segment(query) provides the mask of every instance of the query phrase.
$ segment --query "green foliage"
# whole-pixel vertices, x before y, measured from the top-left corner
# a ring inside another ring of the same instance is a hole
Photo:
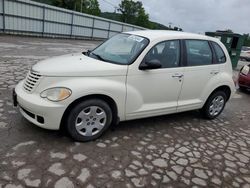
[[[106,12],[102,12],[100,15],[100,17],[101,17],[113,20],[121,22],[122,20],[121,16],[123,16],[121,14],[117,13]]]
[[[100,16],[105,18],[117,21],[122,22],[122,14],[118,13],[116,13],[104,12],[100,14]],[[165,30],[169,30],[169,28],[167,26],[160,24],[156,22],[153,22],[149,21],[148,25],[142,26],[143,27],[153,29]]]
[[[83,12],[89,14],[93,15],[98,16],[100,15],[101,11],[99,7],[99,4],[97,0],[85,0],[84,3],[84,7]]]
[[[146,14],[144,8],[140,9],[138,12],[138,16],[137,16],[135,24],[143,27],[150,27],[149,16],[150,15]]]
[[[100,15],[101,11],[99,7],[99,5],[98,0],[33,0],[35,1],[48,4],[51,5],[63,8],[76,11],[85,13],[98,16]]]
[[[122,0],[120,4],[119,5],[119,9],[118,9],[121,13],[121,20],[118,20],[127,23],[136,25],[147,28],[152,29],[168,29],[173,30],[182,31],[182,29],[177,27],[171,28],[169,28],[161,24],[149,21],[149,15],[146,13],[144,8],[142,2],[138,1],[128,0]],[[118,18],[117,16],[116,19]]]
[[[150,21],[149,18],[149,14],[147,14],[143,6],[142,2],[138,1],[128,0],[122,0],[120,4],[119,3],[119,8],[118,10],[122,13],[109,13],[107,12],[101,13],[99,6],[98,0],[32,0],[34,1],[51,5],[72,10],[89,14],[106,18],[139,26],[151,29],[155,29],[174,30],[182,31],[182,29],[177,27],[171,28],[168,27],[159,23]]]
[[[166,26],[159,23],[150,21],[150,27],[148,28],[152,29],[165,30],[169,30],[170,28]]]
[[[59,7],[65,8],[68,9],[73,10],[75,6],[78,2],[79,5],[79,2],[72,0],[54,0],[53,2],[52,0],[52,5]]]
[[[136,17],[136,14],[139,8],[141,8],[139,3],[137,2],[135,2],[131,0],[123,0],[119,6],[118,12],[119,10],[122,14],[122,18],[121,16],[123,22],[130,23],[134,22],[134,18]]]
[[[53,0],[32,0],[40,3],[44,3],[47,4],[52,5]]]
[[[121,4],[119,4],[119,8],[118,10],[122,13],[121,18],[123,22],[127,23],[134,24],[144,27],[148,27],[150,26],[149,21],[149,15],[146,13],[144,8],[143,7],[142,2],[138,1],[128,0],[122,0]]]

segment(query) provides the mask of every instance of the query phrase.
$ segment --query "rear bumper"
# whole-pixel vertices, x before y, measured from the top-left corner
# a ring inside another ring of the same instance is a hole
[[[19,109],[21,113],[27,120],[40,127],[53,130],[58,130],[60,127],[61,120],[64,112],[66,108],[64,105],[54,102],[49,101],[40,97],[40,95],[36,93],[27,93],[23,88],[23,81],[22,81],[16,86],[15,90],[17,103],[18,103]]]

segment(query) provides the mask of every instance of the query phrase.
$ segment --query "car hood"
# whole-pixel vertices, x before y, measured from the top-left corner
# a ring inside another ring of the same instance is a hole
[[[32,70],[41,74],[41,75],[48,76],[73,76],[71,77],[78,76],[119,76],[126,75],[127,71],[127,65],[119,65],[113,64],[95,59],[82,54],[83,53],[79,53],[77,54],[71,54],[55,57],[40,61],[32,67]]]

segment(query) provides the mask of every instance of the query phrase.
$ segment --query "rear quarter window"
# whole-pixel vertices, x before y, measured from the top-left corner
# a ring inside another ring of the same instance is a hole
[[[216,62],[219,63],[225,63],[226,61],[226,57],[224,52],[220,46],[215,42],[212,42],[212,45],[216,54]]]

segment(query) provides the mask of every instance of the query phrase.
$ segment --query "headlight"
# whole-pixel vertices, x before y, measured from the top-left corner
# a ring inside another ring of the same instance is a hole
[[[61,101],[69,97],[71,94],[72,93],[70,89],[61,87],[56,87],[58,88],[50,88],[43,91],[40,95],[42,98],[47,98],[47,99],[55,102],[57,101]]]

